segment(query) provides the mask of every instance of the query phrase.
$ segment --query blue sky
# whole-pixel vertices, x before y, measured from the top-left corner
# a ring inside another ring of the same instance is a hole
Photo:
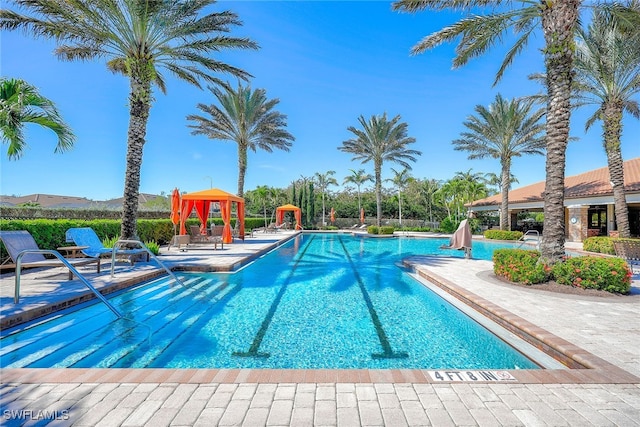
[[[446,45],[417,56],[409,55],[410,48],[422,38],[463,16],[448,12],[409,14],[393,12],[389,1],[222,1],[215,6],[217,10],[229,9],[237,13],[245,25],[236,29],[233,35],[250,37],[262,47],[257,51],[222,52],[218,57],[253,74],[251,86],[266,89],[268,98],[280,98],[279,111],[288,116],[288,130],[297,138],[290,152],[250,152],[244,191],[263,185],[285,187],[298,178],[334,170],[339,183],[354,169],[364,168],[372,174],[372,165],[351,161],[351,156],[336,149],[352,135],[346,127],[358,126],[357,117],[376,114],[401,115],[422,154],[412,168],[412,177],[448,180],[458,171],[499,172],[498,160],[467,160],[467,153],[453,150],[451,143],[464,129],[463,122],[477,104],[490,105],[498,92],[508,98],[536,93],[539,87],[525,78],[531,73],[542,71],[542,34],[538,34],[496,87],[491,86],[507,45],[498,46],[461,69],[452,70],[453,45]],[[72,151],[54,155],[55,139],[52,133],[29,126],[26,132],[29,148],[19,161],[9,161],[2,146],[0,193],[7,196],[43,193],[84,197],[99,200],[121,197],[123,192],[128,116],[128,79],[108,72],[103,61],[85,62],[62,62],[53,57],[54,42],[35,39],[20,32],[1,33],[1,76],[25,79],[55,103],[78,138]],[[197,113],[196,104],[215,102],[211,93],[169,77],[166,96],[156,90],[149,121],[141,175],[141,193],[169,193],[175,187],[190,193],[214,186],[234,193],[237,188],[237,145],[190,134],[186,115]],[[584,119],[593,112],[593,106],[573,114],[571,135],[580,140],[569,143],[566,174],[573,175],[606,165],[599,122],[585,135]],[[520,186],[544,180],[544,156],[515,158],[512,170]],[[624,159],[640,157],[640,121],[625,116],[622,146]],[[390,168],[400,166],[387,163],[383,178],[390,178]]]

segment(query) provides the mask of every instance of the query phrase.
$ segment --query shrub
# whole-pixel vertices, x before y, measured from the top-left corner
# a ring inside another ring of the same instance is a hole
[[[395,229],[394,228],[393,226],[381,226],[379,229],[379,234],[384,235],[388,235],[393,234]]]
[[[563,262],[555,264],[552,271],[555,279],[559,284],[574,286],[582,288],[590,288],[625,294],[629,293],[632,273],[623,259],[617,258],[608,258],[588,256],[582,256],[567,259]]]
[[[520,239],[523,235],[523,233],[519,231],[494,230],[493,230],[487,230],[484,232],[484,236],[486,239],[499,240],[516,240]]]
[[[440,230],[445,233],[453,233],[457,228],[459,224],[459,221],[458,223],[454,222],[453,218],[449,217],[444,218],[440,223]]]
[[[549,279],[549,267],[538,263],[540,256],[540,252],[535,250],[515,249],[498,249],[493,252],[494,272],[497,276],[502,277],[512,282],[527,284],[527,285],[545,282]]]
[[[597,236],[593,237],[590,237],[584,240],[583,245],[583,249],[586,251],[598,253],[609,254],[613,255],[615,252],[613,244],[613,239],[609,237],[603,236]]]
[[[150,252],[157,256],[159,254],[160,250],[160,246],[157,242],[153,241],[145,241],[144,244]]]
[[[370,234],[379,234],[379,227],[375,225],[372,225],[367,227],[367,232]]]

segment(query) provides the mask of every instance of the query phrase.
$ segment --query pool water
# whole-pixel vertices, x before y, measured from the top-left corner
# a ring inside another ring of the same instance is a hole
[[[235,273],[182,273],[183,284],[176,284],[167,276],[114,296],[109,299],[128,319],[118,319],[102,304],[94,304],[24,328],[3,338],[0,344],[0,365],[8,368],[27,367],[299,368],[370,368],[477,369],[534,369],[538,366],[429,290],[399,266],[402,259],[410,255],[438,254],[462,256],[459,252],[437,250],[447,240],[404,238],[376,239],[340,234],[302,234]],[[474,243],[473,257],[489,257],[495,246]]]

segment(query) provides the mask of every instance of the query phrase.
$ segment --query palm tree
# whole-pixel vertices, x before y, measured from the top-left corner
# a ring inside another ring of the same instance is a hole
[[[208,116],[190,115],[186,118],[196,123],[190,126],[193,135],[204,135],[212,139],[232,141],[238,145],[238,196],[242,197],[247,166],[247,152],[250,148],[254,153],[259,149],[270,152],[275,148],[288,151],[294,138],[286,129],[286,116],[273,109],[279,103],[279,99],[267,99],[266,92],[263,88],[252,91],[251,87],[244,87],[239,83],[235,91],[228,87],[223,88],[209,88],[220,104],[222,109],[215,105],[198,104],[197,108]]]
[[[345,177],[343,183],[351,183],[357,186],[358,206],[358,215],[360,212],[362,207],[361,204],[361,186],[367,182],[373,181],[373,177],[371,174],[367,174],[364,169],[355,170],[350,168],[351,175]]]
[[[502,180],[501,175],[496,174],[492,172],[484,173],[484,178],[487,185],[496,188],[495,191],[492,187],[490,190],[491,195],[501,192],[502,184]],[[512,187],[512,184],[519,183],[519,181],[513,173],[510,173],[509,180],[510,186],[508,187],[509,191]]]
[[[597,109],[587,121],[585,127],[587,131],[596,120],[603,120],[604,148],[607,156],[608,168],[613,189],[616,224],[621,237],[630,237],[628,210],[625,196],[623,162],[621,150],[622,118],[624,111],[640,119],[640,110],[638,101],[631,98],[640,92],[640,32],[630,33],[621,31],[615,19],[601,11],[596,10],[591,23],[586,30],[581,28],[578,32],[575,66],[576,72],[576,89],[578,93],[577,105],[597,105]]]
[[[573,71],[574,34],[578,21],[578,15],[582,0],[524,0],[520,9],[500,8],[498,12],[471,15],[422,39],[411,51],[416,55],[443,43],[460,39],[453,63],[454,67],[463,66],[472,58],[482,54],[512,31],[518,36],[514,45],[509,49],[497,73],[494,85],[499,81],[506,69],[526,46],[530,36],[540,23],[546,44],[543,50],[546,72],[547,109],[546,114],[546,180],[544,196],[544,232],[541,244],[543,262],[550,264],[560,261],[565,254],[564,207],[564,181],[571,108],[570,102]],[[512,5],[511,1],[463,0],[399,0],[393,4],[393,9],[410,12],[416,12],[428,9],[434,10],[459,9],[476,12],[477,7],[487,6]]]
[[[0,137],[3,144],[8,144],[7,157],[11,160],[17,160],[22,156],[27,144],[24,133],[25,124],[35,124],[52,130],[59,139],[54,152],[63,152],[72,148],[75,137],[71,130],[61,117],[54,103],[40,94],[36,88],[23,80],[17,79],[0,78]]]
[[[402,227],[402,205],[401,200],[402,192],[413,179],[410,175],[408,169],[404,169],[400,171],[398,171],[393,168],[390,169],[393,173],[393,178],[385,180],[392,183],[397,188],[398,196],[399,218],[399,226]]]
[[[434,220],[433,215],[433,207],[435,203],[437,191],[441,188],[441,182],[437,180],[433,179],[426,179],[420,183],[420,193],[427,206],[427,211],[429,215],[429,219],[430,225],[433,225]]]
[[[245,38],[235,38],[223,34],[241,24],[236,15],[230,11],[205,13],[207,7],[214,4],[215,0],[158,1],[154,0],[78,0],[70,1],[48,0],[14,0],[28,15],[5,9],[0,9],[0,30],[22,29],[34,35],[53,39],[59,42],[54,53],[62,60],[85,60],[106,58],[109,71],[127,76],[130,82],[129,105],[130,116],[128,134],[121,234],[122,239],[135,239],[137,232],[137,215],[141,169],[148,118],[153,99],[152,84],[156,85],[162,92],[166,93],[166,80],[161,71],[165,70],[174,76],[198,87],[202,79],[212,84],[225,84],[213,74],[224,72],[245,79],[249,77],[249,73],[212,58],[210,54],[229,48],[258,48],[255,43]]]
[[[543,154],[545,142],[543,135],[544,126],[540,121],[545,112],[541,109],[531,113],[533,102],[514,99],[508,101],[498,94],[492,104],[487,108],[481,105],[475,107],[476,115],[469,116],[463,125],[469,130],[460,134],[461,138],[452,142],[456,150],[469,152],[468,159],[480,159],[488,157],[499,159],[501,167],[501,188],[500,229],[506,231],[509,227],[509,217],[508,213],[509,193],[511,182],[511,163],[513,158],[528,154]]]
[[[329,186],[332,185],[337,186],[338,184],[337,180],[332,176],[335,175],[335,171],[331,170],[323,174],[318,172],[315,173],[315,181],[318,187],[321,192],[322,204],[322,226],[326,225],[326,221],[325,219],[326,215],[325,206],[325,194]]]
[[[381,174],[384,161],[396,162],[408,170],[412,169],[408,161],[416,162],[416,156],[422,155],[420,151],[407,148],[407,145],[415,143],[415,138],[407,136],[408,125],[404,122],[400,123],[400,114],[388,121],[386,113],[380,116],[374,115],[368,121],[361,115],[358,119],[362,129],[358,129],[352,126],[347,129],[354,134],[355,138],[343,142],[339,150],[353,154],[353,160],[360,160],[364,163],[372,161],[374,165],[375,186],[377,210],[377,226],[381,225],[381,215],[382,181]]]

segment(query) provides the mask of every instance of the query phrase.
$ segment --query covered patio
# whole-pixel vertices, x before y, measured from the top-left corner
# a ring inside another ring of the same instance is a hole
[[[200,228],[201,233],[205,234],[207,227],[207,221],[212,203],[219,203],[221,215],[224,225],[222,237],[223,243],[232,243],[233,239],[231,224],[231,218],[232,204],[236,203],[236,213],[239,224],[239,238],[244,239],[245,224],[244,223],[244,209],[245,203],[244,199],[235,195],[216,188],[185,194],[181,196],[180,224],[180,234],[187,234],[185,223],[187,219],[195,208],[196,212],[201,224]]]
[[[284,221],[284,216],[286,212],[291,211],[294,213],[295,221],[296,221],[294,229],[297,230],[302,230],[301,221],[301,209],[298,207],[291,204],[287,204],[276,208],[276,227],[280,227]]]

